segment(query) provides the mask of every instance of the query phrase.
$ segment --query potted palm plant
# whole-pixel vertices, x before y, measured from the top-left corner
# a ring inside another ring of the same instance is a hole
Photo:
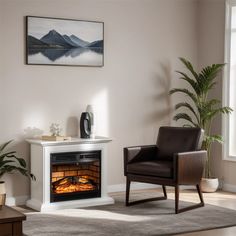
[[[208,97],[210,90],[213,89],[216,82],[216,78],[219,73],[223,68],[224,64],[213,64],[209,66],[202,68],[200,72],[196,72],[191,63],[187,60],[183,58],[179,58],[184,65],[187,69],[189,73],[186,73],[179,71],[176,72],[180,75],[180,79],[185,81],[190,85],[190,89],[184,88],[175,88],[170,90],[169,94],[179,93],[183,93],[189,98],[189,102],[185,101],[179,103],[175,105],[175,110],[185,109],[181,112],[175,114],[173,119],[176,121],[183,120],[187,122],[184,126],[199,127],[204,130],[204,137],[202,145],[202,149],[207,150],[207,158],[205,166],[204,174],[201,185],[204,192],[214,192],[218,187],[218,179],[213,177],[211,171],[211,161],[212,163],[211,149],[212,143],[215,142],[222,143],[223,141],[222,136],[218,134],[212,134],[211,130],[211,126],[213,121],[218,115],[223,114],[228,114],[232,112],[232,109],[229,107],[221,107],[221,101],[217,99]]]
[[[18,172],[32,179],[33,180],[35,180],[35,176],[32,174],[27,170],[27,166],[25,160],[16,156],[16,151],[6,151],[7,146],[13,141],[11,140],[5,143],[0,146],[0,179],[4,174],[9,173]],[[4,181],[0,181],[0,187],[1,191],[3,188],[5,191],[5,185]],[[5,196],[4,198],[4,202],[5,200]],[[4,192],[1,193],[4,194]]]

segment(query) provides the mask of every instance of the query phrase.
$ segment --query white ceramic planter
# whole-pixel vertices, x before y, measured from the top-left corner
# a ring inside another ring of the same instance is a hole
[[[201,183],[201,188],[202,192],[209,193],[215,192],[218,188],[219,184],[219,182],[218,178],[202,178]]]

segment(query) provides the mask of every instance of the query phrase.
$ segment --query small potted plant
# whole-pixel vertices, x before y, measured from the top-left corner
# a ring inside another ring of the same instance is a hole
[[[186,72],[177,71],[180,75],[180,79],[184,80],[190,85],[190,89],[184,88],[175,88],[170,90],[170,94],[179,93],[183,93],[188,97],[190,102],[185,101],[179,103],[175,105],[175,110],[183,109],[188,112],[182,112],[175,114],[174,119],[175,121],[182,120],[188,121],[185,126],[199,127],[204,130],[204,137],[202,145],[202,149],[207,150],[207,158],[205,166],[204,175],[201,185],[202,191],[207,192],[213,192],[217,190],[218,186],[218,179],[213,177],[211,173],[211,164],[212,160],[211,151],[211,147],[213,142],[217,142],[222,143],[223,141],[222,136],[217,134],[212,134],[211,126],[213,121],[218,115],[223,114],[228,114],[232,112],[232,109],[229,107],[222,107],[220,100],[208,97],[209,92],[213,89],[216,82],[216,78],[219,73],[223,68],[224,64],[213,64],[209,66],[203,67],[199,73],[195,71],[191,63],[187,60],[181,57],[180,60],[185,66],[190,74],[184,73]]]
[[[0,179],[4,174],[9,173],[18,172],[34,180],[36,179],[34,175],[28,172],[27,167],[25,160],[16,156],[16,151],[6,151],[7,146],[13,141],[11,140],[5,143],[0,146]],[[5,189],[5,185],[4,181],[0,181],[0,187],[1,189]],[[3,195],[3,203],[4,205],[5,198]],[[3,191],[2,194],[4,194]]]

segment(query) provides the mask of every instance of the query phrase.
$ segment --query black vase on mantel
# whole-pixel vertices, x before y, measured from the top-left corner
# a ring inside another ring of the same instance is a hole
[[[81,138],[90,138],[91,132],[91,118],[89,114],[89,112],[84,112],[81,114],[80,123],[80,134]]]

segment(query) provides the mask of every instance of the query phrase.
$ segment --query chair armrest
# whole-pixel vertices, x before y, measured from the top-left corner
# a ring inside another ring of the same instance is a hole
[[[206,159],[207,155],[207,151],[203,150],[199,151],[188,152],[178,153],[174,155],[174,173],[176,180],[178,184],[187,184],[185,185],[191,184],[196,185],[194,184],[199,184],[203,174],[204,166]]]
[[[126,177],[127,169],[127,164],[135,162],[143,161],[147,161],[152,160],[156,157],[157,151],[158,149],[156,145],[146,145],[144,146],[138,146],[126,147],[123,149],[124,153],[124,174]]]

